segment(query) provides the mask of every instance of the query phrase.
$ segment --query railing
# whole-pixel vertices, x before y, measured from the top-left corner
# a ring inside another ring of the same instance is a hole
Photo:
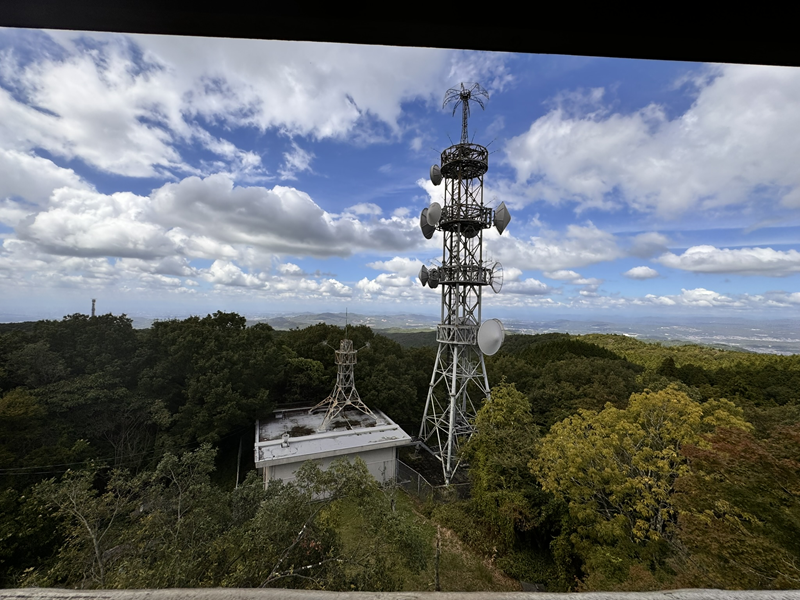
[[[441,324],[437,326],[437,342],[470,345],[476,345],[479,326],[475,324],[449,325]]]
[[[444,177],[458,179],[460,174],[462,179],[471,179],[482,176],[488,169],[488,150],[484,147],[477,144],[467,143],[460,143],[452,146],[444,150],[441,155],[441,172]]]
[[[469,498],[470,483],[454,484],[447,486],[435,486],[430,483],[419,473],[411,467],[398,459],[396,470],[396,483],[407,492],[416,496],[424,501],[432,501],[443,503]]]

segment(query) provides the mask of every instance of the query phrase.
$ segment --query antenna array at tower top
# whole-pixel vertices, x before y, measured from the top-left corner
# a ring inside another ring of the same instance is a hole
[[[453,113],[454,116],[459,104],[462,106],[462,121],[461,144],[468,143],[468,118],[470,114],[469,105],[469,101],[475,101],[484,109],[485,107],[482,98],[489,99],[488,92],[477,83],[461,83],[460,88],[451,88],[446,92],[443,104],[443,108],[450,102],[454,102]]]

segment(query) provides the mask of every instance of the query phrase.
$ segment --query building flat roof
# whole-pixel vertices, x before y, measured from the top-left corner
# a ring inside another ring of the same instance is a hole
[[[317,432],[325,416],[325,409],[309,415],[310,407],[275,411],[269,418],[258,421],[256,425],[255,461],[257,468],[274,465],[352,454],[359,451],[401,446],[411,444],[411,437],[381,411],[372,409],[377,419],[351,408],[344,409],[332,423],[328,431]],[[288,434],[287,446],[284,442],[284,434]]]

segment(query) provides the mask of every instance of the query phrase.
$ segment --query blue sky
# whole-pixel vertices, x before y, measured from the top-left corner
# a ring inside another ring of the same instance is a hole
[[[441,107],[446,90],[463,82],[478,82],[490,93],[485,112],[473,107],[469,136],[491,150],[485,197],[491,207],[505,201],[513,217],[506,233],[486,232],[485,251],[504,265],[505,284],[500,294],[485,291],[484,315],[539,319],[549,316],[682,315],[788,317],[800,306],[800,69],[791,68],[332,44],[0,29],[0,312],[32,319],[89,311],[91,297],[98,299],[98,311],[153,316],[186,315],[228,309],[247,314],[318,311],[438,313],[439,292],[422,287],[416,277],[420,267],[441,256],[441,233],[426,241],[418,228],[419,212],[442,194],[427,178],[441,151],[459,138],[460,119]]]

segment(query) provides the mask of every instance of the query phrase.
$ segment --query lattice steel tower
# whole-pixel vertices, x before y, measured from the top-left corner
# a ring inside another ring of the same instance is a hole
[[[333,392],[324,400],[309,410],[309,414],[327,407],[327,411],[318,431],[326,431],[334,419],[341,414],[344,409],[350,407],[355,408],[379,422],[378,417],[363,403],[356,389],[354,379],[354,367],[357,361],[357,354],[359,350],[354,349],[353,342],[346,337],[340,341],[340,349],[335,351],[335,361],[337,365],[337,379]]]
[[[441,286],[441,321],[437,328],[438,351],[426,401],[418,442],[441,460],[445,482],[449,484],[460,462],[459,449],[473,434],[477,403],[491,394],[485,368],[484,355],[492,355],[499,349],[504,337],[503,325],[496,319],[481,322],[481,291],[488,284],[498,293],[502,284],[502,265],[484,259],[482,242],[483,230],[495,226],[501,234],[511,219],[504,202],[495,210],[483,204],[483,180],[488,168],[488,151],[484,146],[468,142],[469,102],[477,102],[483,109],[488,94],[479,84],[463,84],[447,91],[443,106],[454,101],[453,115],[461,105],[462,111],[461,141],[441,152],[441,167],[434,165],[430,173],[432,182],[437,186],[444,182],[444,204],[435,202],[421,212],[420,225],[424,236],[429,240],[436,231],[443,231],[443,257],[440,265],[429,269],[423,266],[419,276],[422,284],[434,288]]]

